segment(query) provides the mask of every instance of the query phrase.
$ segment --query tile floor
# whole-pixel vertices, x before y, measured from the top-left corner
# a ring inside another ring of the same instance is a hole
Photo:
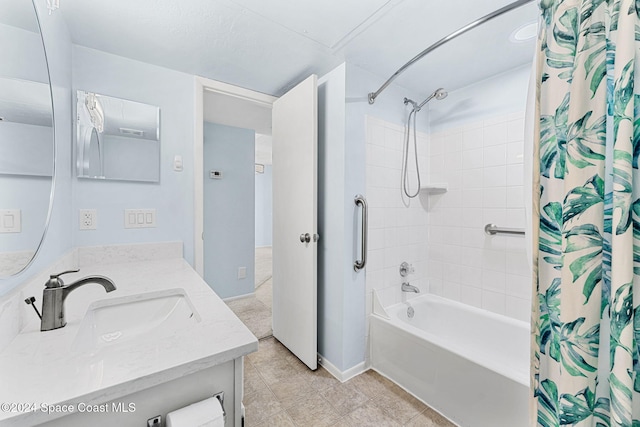
[[[257,338],[264,338],[272,335],[272,279],[270,278],[256,289],[254,296],[231,301],[226,303],[232,310]]]
[[[273,337],[261,340],[259,351],[245,357],[244,400],[246,411],[245,426],[267,427],[292,426],[310,427],[339,426],[360,427],[373,426],[377,427],[394,426],[454,427],[451,423],[393,383],[373,371],[368,371],[342,384],[322,367],[315,371],[310,370]]]
[[[254,296],[228,302],[228,305],[260,341],[258,352],[251,354],[245,358],[244,399],[247,427],[324,427],[334,426],[339,427],[394,426],[453,427],[451,423],[390,381],[373,371],[366,372],[342,384],[322,367],[314,371],[310,370],[272,336],[272,253],[270,248],[256,248],[255,273],[256,292]]]
[[[255,282],[256,290],[254,296],[231,301],[226,303],[238,317],[251,331],[258,339],[272,336],[272,247],[261,247],[255,249]]]

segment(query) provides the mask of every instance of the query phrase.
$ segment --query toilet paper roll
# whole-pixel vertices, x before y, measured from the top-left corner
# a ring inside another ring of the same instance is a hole
[[[166,427],[224,427],[224,420],[223,409],[218,398],[212,397],[172,412],[168,413],[166,417]]]

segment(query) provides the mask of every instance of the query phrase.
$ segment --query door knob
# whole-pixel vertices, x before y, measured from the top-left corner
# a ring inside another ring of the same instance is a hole
[[[309,243],[311,240],[311,236],[309,233],[305,233],[300,235],[300,241],[303,243]]]

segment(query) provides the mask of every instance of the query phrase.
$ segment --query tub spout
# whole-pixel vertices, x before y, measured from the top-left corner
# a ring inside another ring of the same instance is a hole
[[[420,293],[420,292],[419,288],[415,287],[416,286],[411,285],[407,282],[403,282],[402,284],[402,288],[401,288],[403,292],[409,292]]]

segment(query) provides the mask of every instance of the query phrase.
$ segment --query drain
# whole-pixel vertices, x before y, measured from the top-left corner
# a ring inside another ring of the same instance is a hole
[[[407,317],[410,319],[414,317],[415,313],[414,308],[410,306],[409,306],[407,310]]]

